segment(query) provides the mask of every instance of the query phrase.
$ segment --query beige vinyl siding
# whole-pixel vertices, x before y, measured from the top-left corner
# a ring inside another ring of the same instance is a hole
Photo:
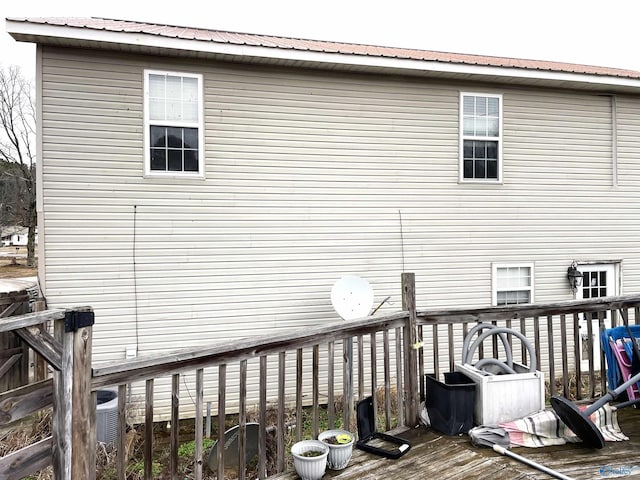
[[[96,311],[94,362],[123,359],[125,345],[138,343],[140,355],[280,331],[297,326],[340,321],[330,305],[330,286],[344,274],[357,274],[367,278],[375,290],[375,304],[391,296],[381,313],[400,309],[400,272],[416,272],[418,307],[488,306],[491,300],[491,265],[495,262],[534,262],[536,303],[571,299],[565,272],[572,260],[622,259],[625,291],[640,288],[636,239],[640,230],[637,97],[618,97],[618,188],[612,187],[611,106],[609,96],[509,86],[434,82],[424,79],[282,69],[231,64],[43,48],[42,142],[46,295],[50,306],[92,305]],[[205,180],[143,178],[143,72],[145,68],[201,73],[204,79],[205,111]],[[503,184],[458,183],[458,106],[460,90],[503,94]]]

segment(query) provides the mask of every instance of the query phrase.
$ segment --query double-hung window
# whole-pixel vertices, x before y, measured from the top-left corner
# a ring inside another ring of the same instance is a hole
[[[494,264],[492,273],[493,283],[492,301],[493,305],[510,305],[532,303],[534,296],[533,264]]]
[[[460,130],[461,134],[460,143],[460,181],[502,182],[501,152],[502,148],[502,99],[501,95],[462,92],[460,96]]]
[[[169,176],[200,177],[204,174],[202,75],[185,73],[145,70],[145,174],[149,176]]]

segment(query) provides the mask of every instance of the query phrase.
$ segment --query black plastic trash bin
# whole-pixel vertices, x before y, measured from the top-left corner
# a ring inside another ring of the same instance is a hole
[[[473,419],[475,403],[476,385],[471,379],[459,372],[449,372],[444,374],[444,382],[439,381],[434,374],[426,374],[425,402],[431,426],[437,430],[447,435],[456,435],[468,432],[473,426]]]

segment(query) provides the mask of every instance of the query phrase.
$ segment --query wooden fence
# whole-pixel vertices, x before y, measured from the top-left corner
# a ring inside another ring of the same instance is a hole
[[[216,376],[217,432],[224,433],[231,397],[238,393],[239,404],[233,406],[238,426],[238,478],[247,478],[245,455],[249,413],[256,412],[259,430],[257,470],[250,475],[263,478],[287,468],[287,437],[292,427],[295,440],[302,438],[302,416],[309,412],[311,437],[319,433],[321,411],[326,411],[328,428],[337,423],[354,429],[354,401],[373,394],[376,411],[381,413],[379,430],[387,430],[396,424],[413,426],[418,423],[422,376],[426,370],[451,369],[458,358],[456,341],[478,321],[513,327],[533,338],[540,364],[550,380],[549,393],[568,393],[571,375],[586,379],[585,388],[579,387],[578,398],[594,397],[599,382],[590,356],[590,370],[582,373],[575,348],[578,317],[587,314],[602,319],[608,311],[615,325],[618,311],[631,312],[634,319],[639,319],[640,295],[551,304],[471,309],[423,311],[416,310],[413,274],[402,274],[403,310],[398,313],[292,331],[267,338],[249,338],[205,348],[184,350],[151,358],[140,358],[91,368],[92,309],[54,310],[18,316],[0,325],[0,332],[14,331],[45,358],[54,370],[53,379],[0,394],[0,428],[52,403],[54,409],[53,436],[0,460],[0,478],[19,479],[52,463],[56,479],[96,478],[96,446],[95,404],[98,389],[118,387],[117,479],[126,479],[127,400],[132,383],[144,383],[144,479],[153,479],[154,433],[154,385],[161,380],[169,380],[171,393],[171,420],[168,476],[173,479],[180,478],[178,451],[181,400],[187,400],[181,381],[187,375],[195,376],[195,390],[186,392],[195,401],[195,448],[192,478],[203,479],[204,386],[206,377]],[[215,452],[217,478],[225,478],[225,442],[218,442]],[[55,337],[29,332],[29,326],[53,321]],[[239,385],[229,383],[227,373],[233,368],[239,372]],[[257,389],[258,405],[247,405],[253,389]],[[274,418],[266,418],[273,406],[276,412]],[[591,356],[599,354],[594,344]],[[335,408],[342,404],[342,415]],[[293,394],[286,389],[293,384]],[[255,372],[248,366],[256,364]],[[293,413],[287,418],[289,406]]]

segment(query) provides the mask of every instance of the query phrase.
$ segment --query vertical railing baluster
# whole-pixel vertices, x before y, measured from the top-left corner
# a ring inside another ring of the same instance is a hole
[[[358,364],[358,394],[357,396],[358,400],[362,400],[365,396],[364,383],[364,366],[365,362],[364,357],[364,353],[363,338],[361,334],[357,338]]]
[[[395,339],[395,351],[396,373],[396,395],[397,405],[398,425],[404,425],[404,410],[402,406],[404,402],[403,375],[404,361],[403,363],[402,348],[402,333],[400,328],[396,328],[394,337]]]
[[[353,337],[349,337],[343,340],[343,412],[343,418],[344,428],[349,429],[352,422],[352,413],[354,409],[353,380]]]
[[[224,437],[225,433],[226,401],[226,376],[227,364],[221,364],[218,368],[218,431],[217,454],[217,479],[224,479],[224,446],[225,442]]]
[[[527,356],[527,349],[525,344],[521,341],[521,363],[524,365],[529,365],[530,360]],[[527,332],[526,325],[526,318],[522,317],[520,319],[520,331],[522,335],[526,338],[527,337],[526,330]],[[538,367],[539,371],[540,369],[539,365]]]
[[[417,328],[418,332],[418,340],[422,342],[423,346],[418,351],[418,377],[419,379],[420,397],[422,401],[425,398],[424,383],[425,368],[424,364],[425,358],[425,352],[426,344],[423,340],[423,326],[419,325]]]
[[[279,352],[278,367],[278,411],[277,426],[276,455],[277,471],[280,472],[284,471],[285,467],[285,436],[287,432],[285,422],[285,386],[286,356],[286,352]]]
[[[566,314],[561,314],[560,317],[561,340],[562,366],[562,381],[563,395],[568,398],[570,398],[569,385],[568,354],[567,349],[567,342],[566,319]]]
[[[595,370],[593,332],[593,327],[592,323],[593,319],[593,312],[587,312],[586,314],[587,322],[586,320],[587,328],[587,341],[589,373],[589,392],[590,398],[595,398],[595,383],[596,385],[595,376]]]
[[[391,430],[391,418],[392,414],[391,409],[391,383],[390,354],[389,335],[389,331],[386,327],[383,331],[383,336],[384,384],[385,412],[385,431]]]
[[[335,375],[335,345],[333,341],[329,341],[327,347],[327,355],[328,359],[327,370],[328,377],[327,396],[327,416],[328,428],[331,429],[335,428],[335,387],[334,383]]]
[[[370,341],[371,383],[371,391],[373,403],[374,415],[376,420],[375,424],[377,428],[377,426],[378,399],[377,398],[377,354],[376,337],[376,333],[372,332],[370,335]]]
[[[178,480],[178,459],[179,437],[179,408],[180,374],[172,374],[171,412],[170,446],[170,475],[172,480]]]
[[[296,441],[302,441],[303,417],[303,408],[302,404],[303,390],[303,349],[297,349],[296,380]]]
[[[439,363],[439,345],[438,324],[436,323],[432,325],[433,351],[434,373],[436,379],[439,379],[440,366]]]
[[[267,356],[263,355],[260,356],[259,379],[259,423],[258,446],[258,478],[262,479],[266,478],[266,461],[267,453],[266,442],[267,420],[267,371]]]
[[[246,433],[247,411],[246,407],[247,387],[247,360],[241,360],[239,366],[239,410],[238,415],[239,419],[238,424],[238,480],[244,480],[246,473]]]
[[[540,326],[539,317],[537,316],[533,318],[534,327],[533,325],[534,337],[534,343],[536,358],[536,362],[540,371],[542,371],[541,356],[541,351],[540,330]]]
[[[447,327],[448,335],[448,349],[449,369],[450,373],[454,371],[455,358],[454,343],[454,331],[452,323],[448,323]]]
[[[154,378],[146,380],[145,399],[145,422],[144,459],[144,474],[145,480],[153,480],[153,429],[154,425],[153,420],[153,402],[154,398],[153,394],[154,382]]]
[[[548,361],[549,365],[549,379],[550,395],[553,396],[556,394],[555,364],[554,339],[553,324],[553,318],[550,314],[547,318],[547,341],[549,353]]]
[[[312,421],[313,438],[317,438],[319,431],[319,345],[314,345],[312,349]]]
[[[604,395],[607,391],[606,372],[606,361],[603,348],[601,348],[600,343],[601,334],[603,333],[606,327],[605,323],[606,315],[606,311],[600,311],[598,317],[599,322],[599,327],[598,334],[596,338],[596,349],[598,353],[600,361],[599,360],[600,368],[600,395]],[[613,311],[611,315],[613,318]]]
[[[574,358],[576,377],[576,400],[582,400],[582,382],[581,359],[581,343],[579,319],[580,314],[576,312],[573,315],[573,334]]]
[[[203,399],[204,385],[204,373],[202,368],[196,370],[196,386],[195,393],[196,397],[195,428],[195,435],[194,470],[195,480],[202,480],[203,470],[203,434],[204,426],[203,422],[204,414],[204,403]]]
[[[507,341],[509,346],[511,346],[512,354],[513,352],[513,347],[514,343],[513,336],[510,332],[508,335],[507,333]],[[507,319],[505,323],[505,327],[509,329],[512,329],[512,321],[511,319]]]
[[[127,458],[126,451],[126,427],[127,423],[126,412],[126,407],[127,385],[123,384],[118,386],[118,444],[116,461],[117,463],[117,480],[126,480],[126,462]]]

